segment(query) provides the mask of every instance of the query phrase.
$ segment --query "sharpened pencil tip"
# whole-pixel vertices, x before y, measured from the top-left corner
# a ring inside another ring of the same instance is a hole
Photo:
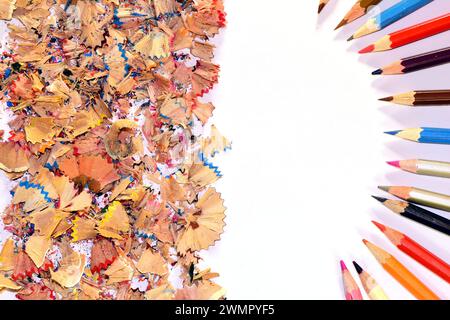
[[[342,271],[348,270],[343,260],[340,260],[340,264],[341,270]]]
[[[373,198],[378,201],[382,203],[386,201],[388,199],[386,198],[385,198],[377,196],[372,195],[372,199]]]
[[[323,3],[321,3],[318,8],[318,13],[319,15],[325,6],[325,4]]]
[[[390,187],[388,186],[378,186],[378,189],[382,190],[386,192],[389,192]]]
[[[362,239],[362,241],[366,246],[369,242],[369,241],[365,239]]]
[[[386,97],[378,99],[380,101],[391,102],[393,99],[393,97],[391,96],[387,97]]]
[[[400,168],[400,161],[396,160],[398,161],[387,161],[387,164],[394,167],[399,168]]]
[[[360,50],[359,53],[362,54],[373,52],[375,50],[375,46],[373,45],[374,44],[370,45]]]
[[[354,38],[353,34],[352,36],[347,39],[347,41],[352,41]]]
[[[362,267],[357,263],[358,262],[353,261],[352,262],[358,274],[361,274],[363,271]]]
[[[396,135],[401,131],[399,130],[394,130],[392,131],[386,131],[383,133],[390,135]]]
[[[380,229],[380,231],[384,232],[386,228],[384,225],[378,222],[372,220],[371,222],[379,229]]]
[[[372,75],[381,75],[383,71],[381,70],[383,69],[378,69],[374,71],[373,70]]]
[[[347,20],[345,19],[343,19],[335,28],[334,30],[336,30],[347,24]]]

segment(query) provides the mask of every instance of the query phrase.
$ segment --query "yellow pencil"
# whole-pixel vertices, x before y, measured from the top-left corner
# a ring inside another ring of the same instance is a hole
[[[354,260],[353,264],[359,276],[362,283],[364,289],[372,301],[373,300],[389,300],[388,296],[385,293],[383,289],[382,289],[371,275],[360,267]]]

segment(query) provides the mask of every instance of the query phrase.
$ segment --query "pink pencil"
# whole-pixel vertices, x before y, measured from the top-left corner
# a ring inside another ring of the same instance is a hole
[[[347,300],[363,300],[363,298],[360,290],[354,279],[344,263],[341,259],[340,263],[342,275],[345,294],[346,301]]]

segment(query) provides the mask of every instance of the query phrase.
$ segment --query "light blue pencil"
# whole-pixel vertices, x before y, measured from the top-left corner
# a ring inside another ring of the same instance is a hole
[[[378,31],[383,29],[393,23],[412,13],[417,10],[430,3],[435,0],[401,0],[401,1],[368,20],[365,24],[354,33],[348,40],[350,40],[364,36]]]
[[[393,131],[385,132],[387,134],[393,135],[404,139],[421,143],[446,144],[450,144],[450,129],[446,128],[435,128],[424,127],[420,128],[414,128],[402,130]]]

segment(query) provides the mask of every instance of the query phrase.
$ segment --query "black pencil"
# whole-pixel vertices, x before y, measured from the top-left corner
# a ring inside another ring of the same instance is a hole
[[[398,200],[393,200],[381,197],[375,196],[371,196],[380,202],[394,213],[395,213],[420,223],[436,230],[444,233],[450,236],[450,220],[443,217],[432,212],[410,203],[404,201]]]

